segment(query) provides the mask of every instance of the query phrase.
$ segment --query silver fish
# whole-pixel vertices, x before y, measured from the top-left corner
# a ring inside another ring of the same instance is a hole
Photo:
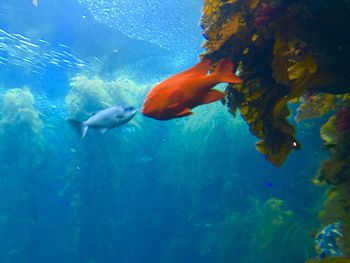
[[[116,106],[99,111],[91,116],[88,120],[82,122],[77,120],[72,119],[68,119],[69,123],[78,131],[82,139],[84,138],[87,132],[88,128],[92,128],[99,129],[102,134],[113,128],[120,126],[130,121],[135,115],[137,111],[134,107],[130,106],[122,105],[118,105]]]

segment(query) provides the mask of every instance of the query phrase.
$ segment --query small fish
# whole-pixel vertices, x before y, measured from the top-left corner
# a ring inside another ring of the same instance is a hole
[[[87,132],[88,128],[92,128],[99,129],[102,134],[113,128],[117,127],[130,121],[134,117],[136,113],[136,109],[131,106],[118,105],[113,107],[102,110],[94,114],[87,120],[82,122],[77,120],[72,119],[68,119],[69,123],[80,133],[82,139],[84,138]]]
[[[38,0],[32,0],[32,4],[36,7],[38,7]]]
[[[160,120],[166,120],[188,116],[193,114],[192,109],[200,105],[214,102],[223,99],[226,93],[213,89],[212,88],[219,83],[242,83],[241,79],[233,73],[234,64],[230,60],[226,59],[220,60],[215,71],[211,74],[207,75],[209,69],[212,63],[211,60],[206,59],[189,69],[173,76],[156,85],[148,94],[144,102],[142,111],[145,116]]]

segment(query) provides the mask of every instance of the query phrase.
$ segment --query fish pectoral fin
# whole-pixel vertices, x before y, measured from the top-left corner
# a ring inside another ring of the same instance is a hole
[[[199,105],[203,104],[207,104],[223,99],[225,97],[226,93],[213,89],[211,90],[209,90],[209,91],[204,97],[199,100]]]
[[[100,129],[101,134],[105,134],[109,129],[107,128],[104,128]]]
[[[177,118],[179,118],[189,116],[193,114],[193,113],[190,108],[186,108],[174,116]]]

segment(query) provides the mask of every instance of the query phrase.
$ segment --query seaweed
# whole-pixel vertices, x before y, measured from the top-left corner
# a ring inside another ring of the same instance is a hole
[[[1,123],[3,130],[6,125],[26,125],[28,129],[35,134],[39,134],[42,132],[44,125],[40,117],[40,113],[34,107],[34,96],[30,91],[28,87],[25,87],[21,89],[16,88],[7,90],[3,98],[2,110]]]
[[[0,126],[2,141],[3,152],[8,154],[7,160],[17,160],[25,156],[34,164],[38,165],[43,162],[43,158],[46,146],[42,133],[44,128],[44,124],[41,118],[41,114],[34,106],[34,97],[27,86],[21,89],[17,88],[7,90],[3,96],[2,111]],[[16,157],[17,158],[11,158],[9,157]]]
[[[68,149],[75,149],[71,154],[75,157],[69,159],[63,179],[63,188],[60,193],[61,197],[69,196],[71,201],[70,206],[72,216],[69,221],[71,225],[69,239],[67,243],[78,261],[86,262],[102,260],[106,257],[116,258],[120,250],[110,247],[114,239],[113,232],[109,229],[123,228],[122,222],[112,222],[117,213],[115,201],[118,194],[119,185],[123,183],[131,172],[135,172],[130,164],[130,160],[134,159],[134,153],[139,146],[139,142],[135,137],[134,133],[122,132],[120,128],[106,134],[92,133],[87,135],[84,141],[80,141],[72,129],[67,129]],[[67,94],[65,100],[70,118],[85,120],[94,112],[110,107],[122,102],[134,105],[136,99],[138,102],[148,86],[136,84],[133,80],[120,76],[114,80],[108,81],[95,76],[91,78],[84,75],[79,75],[72,78],[70,84],[71,88]],[[105,237],[98,243],[88,237],[99,236]],[[139,128],[136,124],[131,124]]]
[[[105,81],[97,76],[90,78],[84,75],[77,75],[71,79],[70,84],[71,88],[69,92],[66,96],[65,101],[68,107],[68,111],[71,118],[85,118],[89,116],[93,113],[99,110],[110,107],[122,102],[127,103],[134,106],[148,87],[148,85],[141,85],[137,84],[131,79],[120,76],[116,80],[110,81]]]
[[[350,107],[348,106],[341,106],[338,110],[322,128],[323,133],[323,137],[328,144],[331,143],[330,154],[329,158],[323,162],[314,181],[318,183],[326,183],[331,186],[323,205],[323,209],[319,212],[319,216],[322,226],[338,221],[342,221],[344,226],[343,229],[344,238],[341,249],[344,255],[348,257],[350,256],[350,213],[349,215],[350,207],[350,195],[349,191],[350,181],[350,128],[348,124],[349,119]]]
[[[336,98],[334,95],[330,94],[317,94],[310,96],[304,97],[304,99],[297,110],[297,114],[295,118],[297,122],[298,121],[320,117],[328,113],[336,108]]]
[[[299,219],[291,210],[286,209],[286,205],[281,199],[275,198],[271,198],[261,205],[259,205],[256,214],[256,222],[257,222],[251,245],[251,260],[258,262],[301,262],[304,258],[308,258],[312,253],[312,238],[307,233],[307,229],[303,221]],[[299,242],[304,242],[303,247],[298,246]],[[255,261],[260,258],[265,260]]]
[[[228,95],[228,106],[233,116],[239,108],[241,114],[250,127],[251,132],[261,140],[257,145],[257,149],[272,163],[277,166],[281,165],[292,151],[300,149],[301,145],[296,138],[295,128],[288,122],[289,114],[288,103],[297,100],[302,97],[309,99],[300,107],[298,119],[317,117],[335,108],[333,97],[327,94],[320,94],[315,97],[318,107],[311,103],[308,94],[323,92],[331,94],[343,94],[348,92],[349,75],[343,70],[345,65],[349,67],[349,62],[344,57],[349,58],[350,54],[342,48],[340,52],[332,54],[322,38],[323,34],[338,30],[334,21],[338,19],[343,22],[345,11],[341,10],[342,16],[335,18],[330,22],[329,15],[324,21],[319,19],[319,14],[327,11],[329,5],[325,2],[317,3],[316,9],[313,2],[280,0],[268,1],[208,1],[204,2],[202,22],[203,33],[207,40],[203,44],[207,51],[201,57],[216,60],[225,57],[231,58],[238,65],[237,69],[243,81],[242,85],[229,85],[227,89]],[[334,61],[341,57],[342,69],[336,68]],[[334,42],[342,42],[340,34],[336,34],[337,38]],[[339,11],[343,7],[337,6],[334,11]],[[329,56],[333,59],[331,63]]]
[[[27,255],[28,249],[37,236],[31,234],[40,224],[40,202],[41,194],[37,192],[38,187],[42,184],[46,177],[43,175],[49,170],[46,161],[50,162],[50,156],[49,147],[43,135],[44,123],[42,119],[42,114],[34,107],[34,97],[28,87],[16,88],[6,90],[2,98],[0,126],[0,157],[2,161],[0,168],[0,173],[2,178],[1,189],[0,213],[1,217],[0,234],[4,239],[0,246],[1,252],[1,260],[5,262],[17,261],[25,261]],[[48,226],[42,223],[43,228]]]
[[[349,263],[350,261],[350,259],[348,258],[330,258],[321,260],[316,259],[312,259],[305,262],[306,263]]]

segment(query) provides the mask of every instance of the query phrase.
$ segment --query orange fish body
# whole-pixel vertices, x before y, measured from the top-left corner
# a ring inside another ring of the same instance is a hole
[[[142,112],[145,116],[160,120],[166,120],[188,116],[194,113],[190,110],[197,106],[214,102],[221,99],[225,96],[225,93],[214,89],[212,89],[217,83],[241,83],[242,81],[232,72],[234,67],[231,61],[226,59],[224,59],[219,62],[215,71],[211,74],[207,75],[209,69],[211,65],[211,60],[204,60],[193,67],[187,70],[177,74],[165,80],[157,85],[148,93],[143,106]]]

